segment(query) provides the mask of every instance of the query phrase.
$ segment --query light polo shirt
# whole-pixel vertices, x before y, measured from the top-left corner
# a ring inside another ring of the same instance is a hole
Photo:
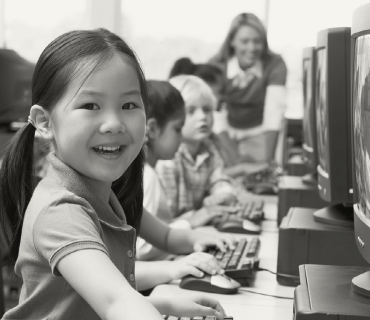
[[[100,319],[92,308],[69,284],[61,275],[57,268],[58,262],[67,255],[78,250],[92,249],[101,251],[108,255],[114,264],[131,285],[135,289],[135,229],[127,224],[124,212],[115,195],[111,192],[108,206],[95,194],[91,190],[78,173],[61,162],[54,154],[49,154],[50,167],[45,178],[39,183],[27,208],[25,215],[18,258],[15,265],[15,273],[23,278],[23,283],[19,305],[7,312],[3,319],[71,319],[85,320]]]

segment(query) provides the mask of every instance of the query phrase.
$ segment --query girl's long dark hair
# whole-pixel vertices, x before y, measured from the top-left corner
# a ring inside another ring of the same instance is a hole
[[[36,104],[51,112],[58,100],[63,96],[72,80],[82,75],[86,78],[97,68],[110,60],[116,54],[121,54],[136,70],[139,78],[143,102],[146,110],[147,106],[147,94],[145,78],[138,59],[136,55],[126,42],[116,35],[105,29],[97,29],[95,30],[79,30],[66,33],[57,38],[48,45],[42,53],[35,67],[32,84],[32,105]],[[0,221],[3,249],[8,254],[10,264],[14,264],[18,256],[22,228],[24,215],[33,193],[35,185],[35,180],[33,158],[33,149],[35,129],[30,123],[19,130],[9,144],[4,157],[0,171]],[[142,184],[143,176],[144,154],[142,149],[136,158],[126,171],[123,176],[113,183],[112,187],[125,212],[128,224],[139,230],[141,220],[143,204],[143,188]]]

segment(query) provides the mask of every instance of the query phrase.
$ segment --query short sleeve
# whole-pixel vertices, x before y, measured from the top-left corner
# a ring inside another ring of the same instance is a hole
[[[287,69],[286,65],[284,61],[281,57],[275,59],[269,68],[269,74],[267,80],[267,85],[280,85],[285,86],[287,78]]]
[[[55,203],[43,208],[35,221],[33,228],[33,239],[36,250],[40,256],[49,262],[52,272],[56,276],[61,276],[56,267],[58,263],[62,258],[71,253],[79,250],[90,249],[94,249],[102,251],[108,255],[108,251],[101,238],[98,226],[98,219],[96,214],[91,207],[84,206],[83,203],[70,201]]]

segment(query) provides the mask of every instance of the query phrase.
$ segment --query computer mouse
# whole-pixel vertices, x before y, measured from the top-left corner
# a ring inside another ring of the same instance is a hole
[[[180,283],[180,287],[184,289],[191,290],[214,293],[225,294],[229,294],[236,293],[241,286],[238,282],[225,275],[221,275],[205,275],[201,278],[193,276],[188,276],[184,277]]]
[[[272,184],[258,184],[253,187],[252,192],[256,194],[263,195],[275,195],[278,193],[277,186],[276,186]]]
[[[235,233],[248,234],[260,234],[262,229],[260,225],[252,221],[251,221],[244,219],[230,219],[221,223],[217,226],[218,231],[223,232]]]

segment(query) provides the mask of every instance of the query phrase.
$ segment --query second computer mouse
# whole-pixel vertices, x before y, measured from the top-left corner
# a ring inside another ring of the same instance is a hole
[[[200,278],[193,276],[188,276],[184,277],[180,283],[180,287],[184,289],[200,291],[214,293],[225,294],[229,294],[236,293],[241,286],[238,282],[225,275],[206,275]]]
[[[258,184],[253,187],[252,191],[254,194],[265,195],[276,195],[278,192],[277,186],[272,184],[264,184],[260,183],[262,184]]]
[[[261,232],[261,226],[255,222],[244,219],[231,219],[219,224],[217,227],[218,230],[222,232],[236,233],[247,234],[260,234]]]

